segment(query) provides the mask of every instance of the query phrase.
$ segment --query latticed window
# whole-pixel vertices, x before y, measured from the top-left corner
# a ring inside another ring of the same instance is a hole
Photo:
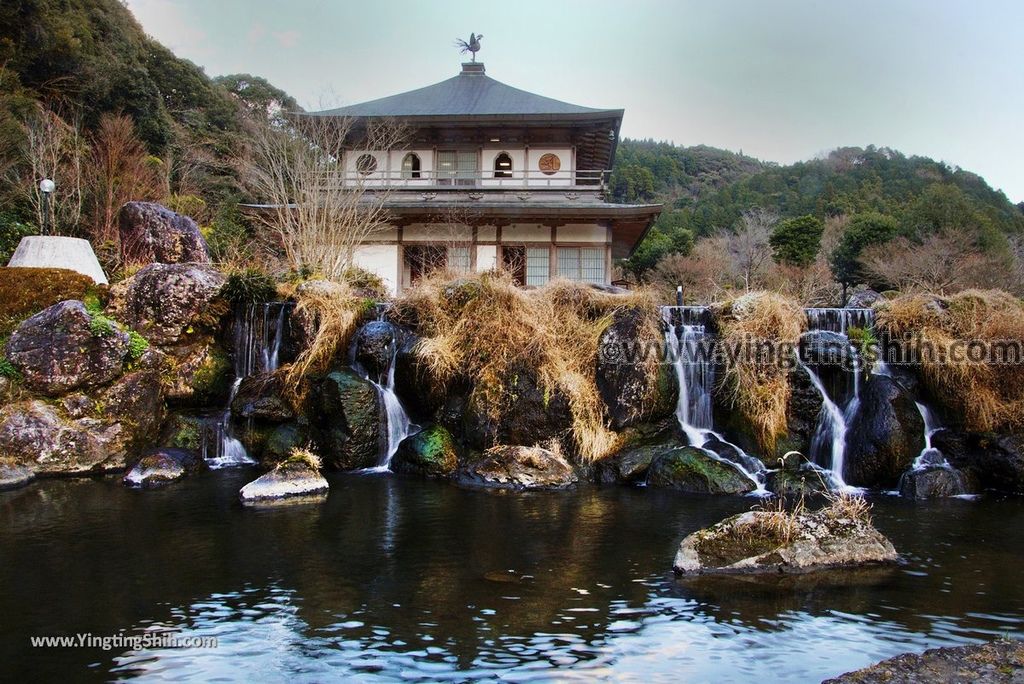
[[[550,255],[549,248],[545,247],[541,248],[531,247],[526,250],[526,273],[525,284],[529,286],[539,286],[549,281],[550,277]]]
[[[558,275],[570,280],[600,284],[605,283],[605,253],[603,248],[558,247]]]
[[[471,270],[470,249],[468,246],[455,246],[447,248],[447,265],[450,270],[456,273],[467,273]]]
[[[402,178],[407,179],[420,179],[421,165],[420,157],[414,153],[407,153],[404,157],[402,163]]]
[[[474,185],[478,174],[477,162],[479,157],[475,151],[438,151],[437,156],[437,169],[438,183],[445,185]]]

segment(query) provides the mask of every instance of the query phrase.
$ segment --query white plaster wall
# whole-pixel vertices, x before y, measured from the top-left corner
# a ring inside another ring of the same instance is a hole
[[[567,224],[557,228],[557,243],[580,242],[595,242],[603,244],[606,242],[607,234],[607,229],[603,226],[592,224]]]
[[[403,242],[468,242],[472,240],[472,230],[469,226],[453,224],[411,224],[403,229]]]
[[[381,277],[389,291],[392,295],[397,294],[398,274],[398,245],[362,245],[356,248],[353,260],[355,265],[374,273]]]
[[[434,166],[434,155],[432,149],[425,149],[416,148],[412,149],[391,151],[389,154],[392,173],[388,176],[393,183],[414,188],[418,188],[425,185],[434,184],[433,174]],[[421,164],[420,170],[422,178],[416,179],[405,179],[401,177],[402,163],[405,156],[409,151],[419,156]]]
[[[523,242],[550,242],[551,238],[551,229],[546,226],[531,224],[516,224],[503,227],[501,242],[504,244]]]
[[[483,178],[481,185],[487,187],[515,187],[524,185],[525,147],[504,147],[496,146],[483,148],[481,155],[482,173]],[[503,152],[507,153],[512,158],[512,178],[494,178],[494,163],[497,156]]]
[[[477,258],[476,267],[477,271],[485,271],[494,269],[497,265],[497,247],[494,245],[477,245]]]
[[[535,147],[531,146],[528,151],[529,185],[534,186],[567,186],[572,184],[572,180],[574,161],[573,151],[571,147]],[[552,175],[546,175],[540,172],[539,165],[540,157],[547,153],[557,154],[560,161],[560,170]]]
[[[493,226],[479,226],[477,235],[478,241],[496,241],[496,228]]]

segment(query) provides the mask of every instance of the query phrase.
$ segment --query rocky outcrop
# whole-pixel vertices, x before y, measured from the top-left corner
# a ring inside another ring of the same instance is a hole
[[[319,395],[319,417],[322,436],[321,452],[325,462],[333,467],[346,470],[376,466],[380,454],[385,426],[385,419],[379,396],[373,385],[350,370],[343,369],[330,373],[321,383]]]
[[[511,369],[503,380],[502,394],[512,398],[511,404],[497,416],[491,414],[480,399],[489,389],[477,386],[469,397],[463,418],[463,431],[467,443],[474,448],[483,449],[499,444],[537,444],[559,436],[571,427],[572,419],[568,399],[558,390],[542,388],[537,377],[536,370],[525,365],[520,365]]]
[[[138,332],[153,344],[164,346],[177,344],[188,336],[214,332],[228,309],[227,303],[216,299],[226,281],[225,276],[212,266],[199,264],[158,264],[149,265],[124,282],[112,288],[111,310],[117,318]]]
[[[972,489],[965,476],[959,471],[951,467],[939,465],[933,465],[909,470],[901,478],[899,484],[900,495],[904,497],[919,500],[957,496],[970,493]]]
[[[595,470],[598,482],[605,484],[635,484],[645,482],[651,464],[656,458],[681,446],[678,439],[672,434],[657,434],[632,441],[614,454],[600,461]]]
[[[612,428],[618,430],[643,422],[653,420],[672,413],[678,393],[678,382],[672,366],[657,359],[646,359],[643,354],[653,354],[656,350],[642,346],[648,313],[638,307],[617,311],[613,321],[601,334],[598,344],[599,353],[596,368],[596,383]],[[653,378],[649,364],[650,360],[656,362]]]
[[[38,474],[82,474],[122,469],[125,465],[123,460],[108,461],[108,453],[94,427],[92,419],[80,419],[88,422],[84,424],[64,421],[54,408],[41,401],[30,401],[6,406],[0,409],[0,453]]]
[[[771,511],[751,511],[730,517],[708,528],[689,535],[681,543],[672,567],[678,574],[779,573],[800,573],[817,570],[897,561],[897,554],[890,541],[875,529],[865,515],[845,515],[839,507],[832,506],[810,513],[794,513]]]
[[[0,461],[0,491],[15,489],[27,485],[35,478],[35,474],[32,469],[26,466],[12,462]]]
[[[928,682],[983,682],[987,684],[1013,684],[1021,681],[1024,670],[1024,641],[1001,639],[992,643],[930,649],[921,654],[903,654],[880,662],[866,668],[847,673],[833,679],[826,680],[823,684],[916,684]]]
[[[23,321],[12,335],[6,346],[6,356],[23,377],[25,386],[35,392],[49,396],[57,396],[82,388],[92,388],[108,383],[121,374],[129,346],[129,336],[111,324],[93,328],[93,319],[81,301],[68,300],[54,305]]]
[[[1012,494],[1024,494],[1024,433],[1013,433],[1005,435],[966,433],[955,432],[951,430],[939,430],[932,438],[932,444],[944,455],[951,465],[961,471],[981,488]]]
[[[196,452],[182,449],[170,448],[161,448],[144,455],[122,479],[126,486],[142,488],[153,488],[163,486],[196,472],[204,466],[202,460]]]
[[[400,337],[398,328],[388,321],[369,321],[360,328],[355,337],[355,359],[367,372],[372,377],[380,377],[387,372],[395,352],[395,345],[399,343]]]
[[[206,336],[175,347],[165,347],[160,352],[165,355],[166,369],[160,376],[168,400],[176,405],[187,406],[211,406],[222,405],[229,395],[234,375],[232,363],[227,353],[215,343],[212,337]]]
[[[402,441],[391,463],[392,472],[403,474],[411,474],[431,478],[447,478],[457,469],[459,458],[459,447],[448,430],[438,425],[432,425],[409,437]]]
[[[674,489],[692,493],[715,494],[739,494],[751,492],[755,489],[755,484],[730,463],[724,461],[712,454],[699,448],[686,446],[674,448],[660,455],[651,463],[647,477],[648,486]]]
[[[862,388],[859,409],[848,426],[844,473],[846,483],[856,486],[891,489],[896,486],[900,478],[924,447],[924,423],[912,397],[890,377],[875,375]]]
[[[239,493],[239,498],[245,506],[270,506],[301,503],[316,503],[326,499],[329,487],[325,478],[316,470],[304,464],[285,463],[244,486]]]
[[[157,203],[132,201],[122,206],[118,216],[119,234],[123,260],[129,264],[146,264],[154,262],[167,264],[188,263],[210,263],[209,250],[196,222],[192,218],[177,213]]]
[[[487,450],[480,458],[466,465],[457,472],[455,480],[462,485],[478,487],[510,489],[559,489],[574,486],[577,481],[577,476],[571,465],[560,455],[539,447],[509,446],[498,446]]]
[[[884,299],[882,295],[876,291],[871,289],[865,289],[852,294],[846,304],[846,308],[870,308]]]
[[[232,415],[245,419],[252,419],[278,423],[283,423],[294,419],[295,415],[290,402],[285,398],[283,381],[280,373],[263,373],[245,378],[240,384],[231,405]]]

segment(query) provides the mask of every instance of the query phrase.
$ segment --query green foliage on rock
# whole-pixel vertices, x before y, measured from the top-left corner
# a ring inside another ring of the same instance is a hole
[[[67,300],[83,300],[90,299],[101,302],[106,296],[106,288],[95,284],[91,278],[70,270],[43,268],[16,268],[6,272],[0,282],[0,335],[5,335],[13,331],[22,320],[59,302]]]
[[[776,262],[803,267],[812,263],[816,257],[820,248],[821,237],[825,226],[821,220],[811,215],[805,215],[799,217],[782,221],[777,224],[772,233],[769,240]]]
[[[5,266],[10,259],[23,237],[39,233],[36,227],[26,222],[20,221],[12,214],[0,214],[0,267]]]
[[[98,337],[107,337],[113,334],[117,328],[117,324],[111,319],[101,314],[97,314],[92,316],[90,323],[90,331],[93,336]]]
[[[874,212],[854,216],[835,250],[830,257],[831,266],[837,280],[845,285],[851,286],[865,281],[865,276],[860,257],[864,249],[870,246],[886,243],[896,237],[898,232],[898,222],[891,217]]]
[[[235,305],[249,305],[274,301],[278,298],[276,285],[274,281],[269,275],[258,269],[249,268],[245,270],[229,275],[220,295]]]
[[[138,361],[145,353],[149,348],[149,342],[140,334],[133,330],[128,330],[129,341],[128,356],[129,361],[133,363]]]

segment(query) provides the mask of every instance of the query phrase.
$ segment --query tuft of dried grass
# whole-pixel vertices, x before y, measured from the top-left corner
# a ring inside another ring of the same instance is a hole
[[[920,343],[919,359],[922,377],[931,394],[954,414],[963,417],[964,426],[969,430],[983,432],[1024,427],[1024,363],[1011,357],[997,364],[991,361],[1000,356],[1000,349],[1019,350],[1024,346],[1024,304],[1014,296],[1000,290],[966,290],[948,297],[909,293],[884,303],[879,312],[876,327],[891,338],[909,343],[916,338]],[[966,353],[969,344],[978,355],[973,357]]]
[[[567,398],[572,416],[571,438],[577,452],[584,461],[595,461],[612,452],[618,443],[618,437],[607,425],[595,375],[599,339],[618,311],[639,306],[647,314],[643,333],[656,343],[661,337],[654,297],[644,290],[623,294],[606,293],[581,283],[556,280],[536,289],[525,290],[516,286],[509,275],[499,271],[453,277],[449,274],[435,274],[419,283],[399,297],[393,310],[398,320],[415,328],[422,338],[415,351],[437,387],[442,390],[458,380],[472,384],[473,401],[496,420],[514,407],[506,383],[517,367],[536,369],[539,385],[545,394],[559,392]],[[658,359],[652,358],[651,381],[653,394]]]
[[[311,324],[312,332],[308,345],[293,363],[284,369],[284,387],[286,396],[290,397],[295,406],[300,405],[305,395],[305,380],[309,375],[324,373],[340,350],[346,348],[362,317],[373,303],[358,296],[348,284],[319,280],[307,282],[295,289],[296,308],[293,316],[298,320],[305,320]]]
[[[780,294],[769,292],[751,292],[736,298],[716,308],[721,341],[730,351],[725,357],[727,366],[719,386],[729,404],[738,409],[751,426],[759,446],[767,453],[774,453],[777,439],[787,433],[786,413],[791,391],[786,367],[778,352],[785,348],[795,348],[806,323],[803,311],[797,302]]]
[[[311,445],[303,448],[297,447],[293,447],[286,458],[275,466],[275,470],[279,470],[297,466],[307,467],[318,472],[322,469],[322,459],[313,451]]]
[[[828,504],[818,512],[830,520],[848,520],[871,524],[871,517],[870,512],[873,506],[862,496],[844,491],[825,493]]]

